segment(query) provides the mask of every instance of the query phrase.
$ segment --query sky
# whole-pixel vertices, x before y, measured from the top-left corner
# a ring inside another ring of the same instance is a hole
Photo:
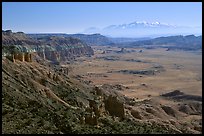
[[[158,22],[171,24],[183,26],[200,27],[202,26],[202,2],[2,2],[2,29],[5,30],[9,29],[15,32],[20,31],[27,33],[79,33],[90,27],[95,27],[102,28],[106,27],[110,25],[118,25],[126,23],[131,23],[137,21]]]

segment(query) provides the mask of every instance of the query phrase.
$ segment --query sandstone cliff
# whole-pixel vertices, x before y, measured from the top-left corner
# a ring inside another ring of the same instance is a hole
[[[42,37],[35,39],[28,36],[25,33],[21,32],[14,33],[10,30],[6,30],[8,31],[2,31],[2,52],[5,53],[10,54],[8,53],[13,54],[13,50],[12,52],[12,53],[5,50],[6,45],[7,46],[14,46],[14,49],[20,52],[26,53],[27,52],[37,52],[38,55],[44,59],[46,59],[55,62],[66,61],[74,58],[80,56],[87,55],[89,56],[94,54],[93,49],[85,43],[78,39],[77,38],[67,37],[48,36]]]

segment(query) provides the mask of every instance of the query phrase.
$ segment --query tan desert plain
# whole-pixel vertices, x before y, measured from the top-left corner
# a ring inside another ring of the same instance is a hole
[[[162,123],[171,121],[170,125],[175,123],[175,127],[179,127],[179,123],[183,125],[183,124],[187,124],[186,126],[196,127],[191,124],[200,122],[199,125],[201,125],[202,121],[202,117],[198,114],[188,114],[190,109],[178,107],[183,101],[177,101],[173,99],[167,99],[159,96],[171,92],[183,93],[186,95],[192,96],[190,95],[202,96],[202,52],[198,51],[192,51],[170,50],[163,48],[148,49],[144,48],[125,48],[126,53],[119,53],[122,49],[117,47],[95,46],[91,46],[94,50],[95,55],[92,57],[80,57],[71,65],[72,69],[72,76],[77,76],[85,80],[89,80],[90,83],[98,86],[107,85],[117,86],[122,86],[123,89],[120,89],[119,93],[132,98],[136,101],[140,101],[151,100],[151,105],[159,106],[160,105],[165,105],[173,109],[172,113],[176,115],[172,116],[166,116],[161,113],[151,112],[154,114],[160,114],[153,117],[149,117],[145,118],[145,113],[142,119],[148,121],[153,120],[161,120]],[[196,128],[197,130],[202,129],[200,128]],[[140,73],[133,73],[139,71]],[[143,73],[140,71],[147,71]],[[146,72],[149,70],[151,72]],[[143,111],[141,109],[140,113]]]

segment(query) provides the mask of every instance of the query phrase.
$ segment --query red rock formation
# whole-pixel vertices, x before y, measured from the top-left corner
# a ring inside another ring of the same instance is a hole
[[[30,53],[25,53],[25,61],[28,62],[32,62],[32,54]]]
[[[32,54],[30,53],[15,53],[13,54],[12,54],[8,56],[6,56],[7,58],[13,62],[16,62],[16,60],[19,60],[23,62],[25,61],[28,62],[32,62]]]
[[[23,45],[23,48],[35,48],[35,51],[36,49],[38,55],[44,59],[45,59],[56,62],[63,61],[71,60],[75,58],[76,57],[83,55],[93,55],[94,53],[93,49],[89,46],[77,38],[67,37],[62,37],[52,36],[45,38],[40,39],[42,40],[38,40],[29,36],[28,36],[22,32],[20,32],[14,33],[10,30],[6,31],[2,31],[2,45],[10,46],[11,45]],[[31,62],[29,61],[33,59],[30,59],[26,54],[25,59],[26,61]],[[23,56],[15,56],[22,61],[24,61],[23,58]],[[42,49],[45,49],[45,51],[42,51]]]
[[[15,60],[19,60],[23,62],[25,61],[24,54],[25,53],[14,53],[14,58]]]

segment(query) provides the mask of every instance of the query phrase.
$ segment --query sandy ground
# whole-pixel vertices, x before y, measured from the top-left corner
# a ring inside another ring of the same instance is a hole
[[[193,95],[202,95],[202,53],[193,51],[166,51],[166,49],[163,48],[158,48],[158,49],[141,49],[130,49],[130,48],[128,48],[126,50],[135,50],[135,52],[129,52],[129,53],[115,53],[113,51],[119,51],[120,49],[115,47],[114,48],[94,47],[95,55],[93,57],[90,58],[79,58],[77,62],[72,65],[73,69],[72,73],[73,75],[79,75],[82,76],[84,79],[87,79],[93,82],[94,85],[101,85],[106,83],[108,83],[108,84],[121,84],[130,88],[121,93],[132,97],[144,98],[147,97],[148,95],[157,96],[163,93],[168,92],[178,89],[188,94],[193,94]],[[137,75],[136,73],[134,76],[133,74],[114,73],[115,72],[109,73],[110,71],[126,70],[143,70],[143,69],[151,68],[153,65],[158,64],[164,67],[165,71],[158,73],[156,75]],[[115,56],[119,58],[119,60],[115,61],[101,59],[99,57]],[[146,63],[143,63],[143,62],[130,62],[130,61],[124,61],[125,59],[137,59],[138,60],[146,61]],[[102,51],[104,51],[109,50],[110,51],[104,54],[101,54]],[[139,53],[139,50],[141,50],[141,49],[144,51],[142,53]],[[146,84],[146,86],[143,86],[141,84]],[[112,52],[110,50],[113,50]]]

